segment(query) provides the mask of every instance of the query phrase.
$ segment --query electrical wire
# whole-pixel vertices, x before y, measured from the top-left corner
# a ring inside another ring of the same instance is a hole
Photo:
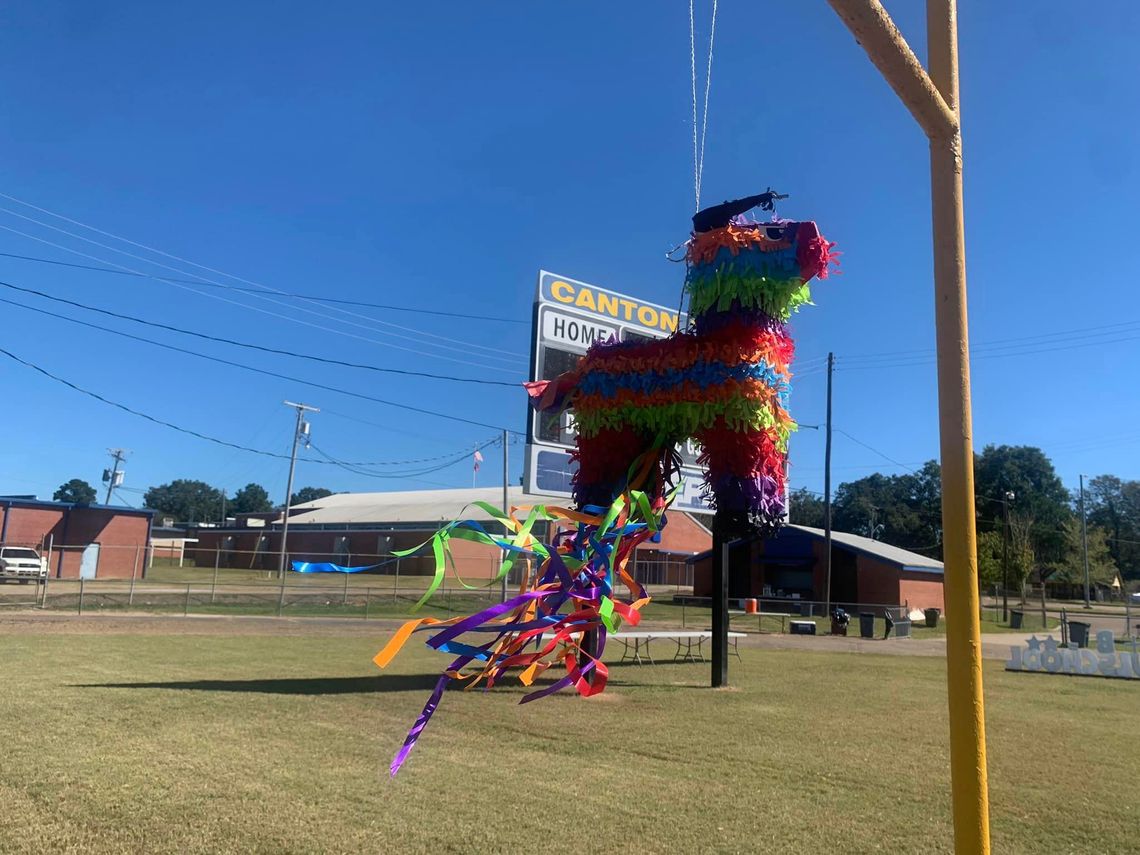
[[[522,359],[521,355],[499,349],[415,329],[335,307],[329,307],[334,311],[350,319],[335,318],[326,311],[319,312],[299,307],[292,307],[308,313],[360,328],[369,329],[369,325],[357,323],[357,319],[363,318],[375,325],[412,332],[422,337],[427,337],[459,344],[466,348],[472,348],[492,352],[484,355],[488,358],[505,359],[492,353],[505,353],[511,360]],[[278,305],[290,305],[264,295],[268,293],[283,294],[278,289],[193,262],[82,223],[24,202],[19,202],[56,217],[118,240],[212,273],[242,282],[260,289],[245,292],[251,295]],[[204,282],[225,287],[224,284],[95,240],[7,208],[0,206],[0,211],[24,220],[119,254],[178,273],[191,276]],[[409,337],[383,330],[377,330],[396,338],[409,339]],[[443,349],[465,351],[446,345],[434,345]],[[302,302],[316,302],[302,298]]]
[[[0,303],[4,303],[76,324],[152,345],[153,346],[212,362],[279,379],[400,409],[480,427],[504,431],[502,427],[453,415],[395,402],[362,393],[299,378],[194,351],[66,316],[40,308],[28,306],[17,302],[0,298]]]
[[[464,359],[417,349],[327,326],[252,305],[201,290],[202,285],[217,284],[224,288],[229,287],[218,283],[203,283],[198,286],[183,284],[177,281],[136,270],[126,266],[5,225],[0,225],[0,229],[48,245],[66,252],[116,267],[144,278],[165,283],[198,295],[290,322],[332,333],[340,337],[346,337],[419,355],[506,373],[518,373],[503,366],[490,366],[473,362],[470,358]],[[283,302],[265,297],[260,298],[290,309],[299,309]],[[329,316],[301,308],[300,311],[317,315],[328,320]],[[147,259],[127,253],[147,263],[158,264]],[[107,247],[116,253],[123,251]],[[330,318],[334,321],[341,322],[339,318]],[[248,296],[261,296],[251,292]],[[47,228],[57,228],[47,224]],[[81,240],[91,240],[77,236]]]
[[[454,318],[458,319],[516,324],[529,324],[530,321],[512,318],[435,310],[305,294],[283,291],[279,291],[281,296],[304,300],[385,310]],[[255,293],[261,290],[249,287],[223,285],[187,279],[147,275],[126,270],[119,270],[108,267],[80,264],[45,258],[5,252],[0,252],[0,257],[89,271],[143,278],[151,278],[170,283],[193,284],[244,292]]]
[[[0,281],[0,286],[92,312],[142,325],[165,330],[214,342],[252,350],[333,365],[377,372],[475,384],[503,386],[518,390],[520,384],[511,382],[459,377],[401,369],[388,368],[334,359],[269,347],[203,333],[167,324],[147,320],[55,296],[39,290],[18,286],[8,282]],[[11,303],[24,308],[33,308],[19,303]]]
[[[466,450],[458,456],[453,456],[446,462],[438,465],[413,472],[399,473],[380,473],[361,468],[370,464],[353,463],[342,461],[328,454],[314,444],[309,444],[313,451],[320,455],[330,464],[359,475],[386,480],[407,478],[434,473],[449,468],[472,458],[473,452],[481,450],[495,444],[497,440],[493,438],[475,446],[474,450]]]

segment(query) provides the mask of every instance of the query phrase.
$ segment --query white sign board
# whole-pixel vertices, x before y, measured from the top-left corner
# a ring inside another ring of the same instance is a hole
[[[593,344],[610,340],[624,341],[664,338],[685,325],[686,317],[673,310],[552,273],[540,270],[534,314],[531,380],[550,380],[573,368]],[[559,414],[540,413],[532,409],[528,414],[528,444],[524,470],[524,484],[527,492],[542,495],[570,496],[573,473],[569,453],[575,446],[575,429],[571,412]],[[678,448],[685,465],[682,470],[684,485],[673,506],[686,510],[711,511],[700,494],[704,474],[696,464],[699,448],[689,442]]]

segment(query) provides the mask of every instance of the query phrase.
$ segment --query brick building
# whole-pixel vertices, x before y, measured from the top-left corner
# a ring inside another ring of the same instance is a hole
[[[869,538],[841,532],[832,532],[832,571],[830,601],[838,605],[880,604],[885,605],[907,604],[911,609],[944,608],[942,563],[934,559]],[[729,580],[730,599],[759,598],[776,600],[820,602],[825,600],[826,568],[824,531],[797,525],[785,525],[774,539],[753,541],[749,561],[734,560]],[[711,551],[694,557],[694,596],[711,596]]]
[[[0,497],[0,544],[32,547],[49,559],[50,576],[57,578],[129,578],[134,574],[144,576],[153,511],[119,507],[42,501],[27,497]]]
[[[391,573],[394,569],[393,552],[419,546],[449,520],[475,519],[494,532],[497,526],[492,517],[473,503],[479,500],[498,508],[502,503],[502,488],[338,494],[292,507],[288,533],[288,560],[296,561],[329,562],[352,567],[379,565],[378,572]],[[193,555],[199,566],[210,566],[216,559],[221,566],[276,569],[281,547],[281,520],[248,519],[239,520],[237,527],[200,529],[196,532],[197,544],[187,546],[187,556]],[[711,547],[711,533],[688,513],[671,512],[659,543],[644,543],[637,551],[638,577],[647,584],[691,585],[685,559]],[[499,571],[499,551],[458,538],[449,543],[459,575],[475,580],[491,578]],[[429,548],[424,554],[400,559],[400,574],[425,575],[434,572],[434,559]],[[524,493],[521,487],[511,487],[507,497],[511,506],[546,504],[564,505],[566,501]],[[534,532],[544,539],[548,534],[546,522],[537,525]]]

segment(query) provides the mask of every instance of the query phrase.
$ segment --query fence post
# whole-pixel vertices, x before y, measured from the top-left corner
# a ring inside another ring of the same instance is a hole
[[[285,595],[285,585],[286,571],[282,571],[281,576],[278,605],[277,612],[277,616],[281,616],[283,610]]]
[[[1126,623],[1126,638],[1131,639],[1133,636],[1133,630],[1131,618],[1131,593],[1124,587]],[[45,586],[45,602],[46,600],[46,584]]]
[[[397,604],[398,600],[399,572],[400,568],[400,558],[397,558],[395,564],[395,570],[393,594],[393,602]]]
[[[212,606],[215,602],[216,588],[219,573],[220,561],[220,544],[215,550],[215,563],[210,598],[210,603]]]
[[[686,628],[686,600],[682,598],[682,628]]]
[[[1047,629],[1047,619],[1046,596],[1046,591],[1044,581],[1041,582],[1041,603],[1042,625],[1043,631]]]
[[[82,615],[85,587],[85,580],[82,576],[80,579],[78,605],[78,614]]]
[[[188,609],[190,600],[191,584],[189,581],[186,585],[186,588],[184,604],[184,617],[188,616]]]
[[[133,598],[138,565],[139,563],[139,548],[136,546],[135,562],[132,567],[132,573],[130,581],[128,599],[128,607],[133,607]]]
[[[370,595],[370,587],[366,587],[365,595],[364,614],[364,619],[368,620],[369,615]]]
[[[342,605],[347,605],[348,590],[349,584],[349,573],[343,573],[344,579],[344,587],[343,594]]]

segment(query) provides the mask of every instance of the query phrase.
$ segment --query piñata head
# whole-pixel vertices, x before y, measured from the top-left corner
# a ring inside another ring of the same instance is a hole
[[[755,207],[771,210],[778,195],[770,192],[701,210],[693,218],[694,230],[687,245],[685,289],[690,301],[690,326],[667,339],[648,342],[608,342],[595,345],[574,370],[548,383],[530,384],[539,409],[573,408],[578,430],[575,499],[579,505],[607,505],[628,483],[634,461],[656,453],[657,495],[661,494],[675,471],[673,446],[690,438],[702,445],[701,464],[707,467],[706,486],[723,532],[737,534],[772,533],[785,515],[787,439],[796,426],[787,409],[794,347],[786,325],[791,313],[810,300],[809,280],[827,277],[834,246],[823,239],[814,222],[775,221],[763,223],[746,219],[747,212]]]

